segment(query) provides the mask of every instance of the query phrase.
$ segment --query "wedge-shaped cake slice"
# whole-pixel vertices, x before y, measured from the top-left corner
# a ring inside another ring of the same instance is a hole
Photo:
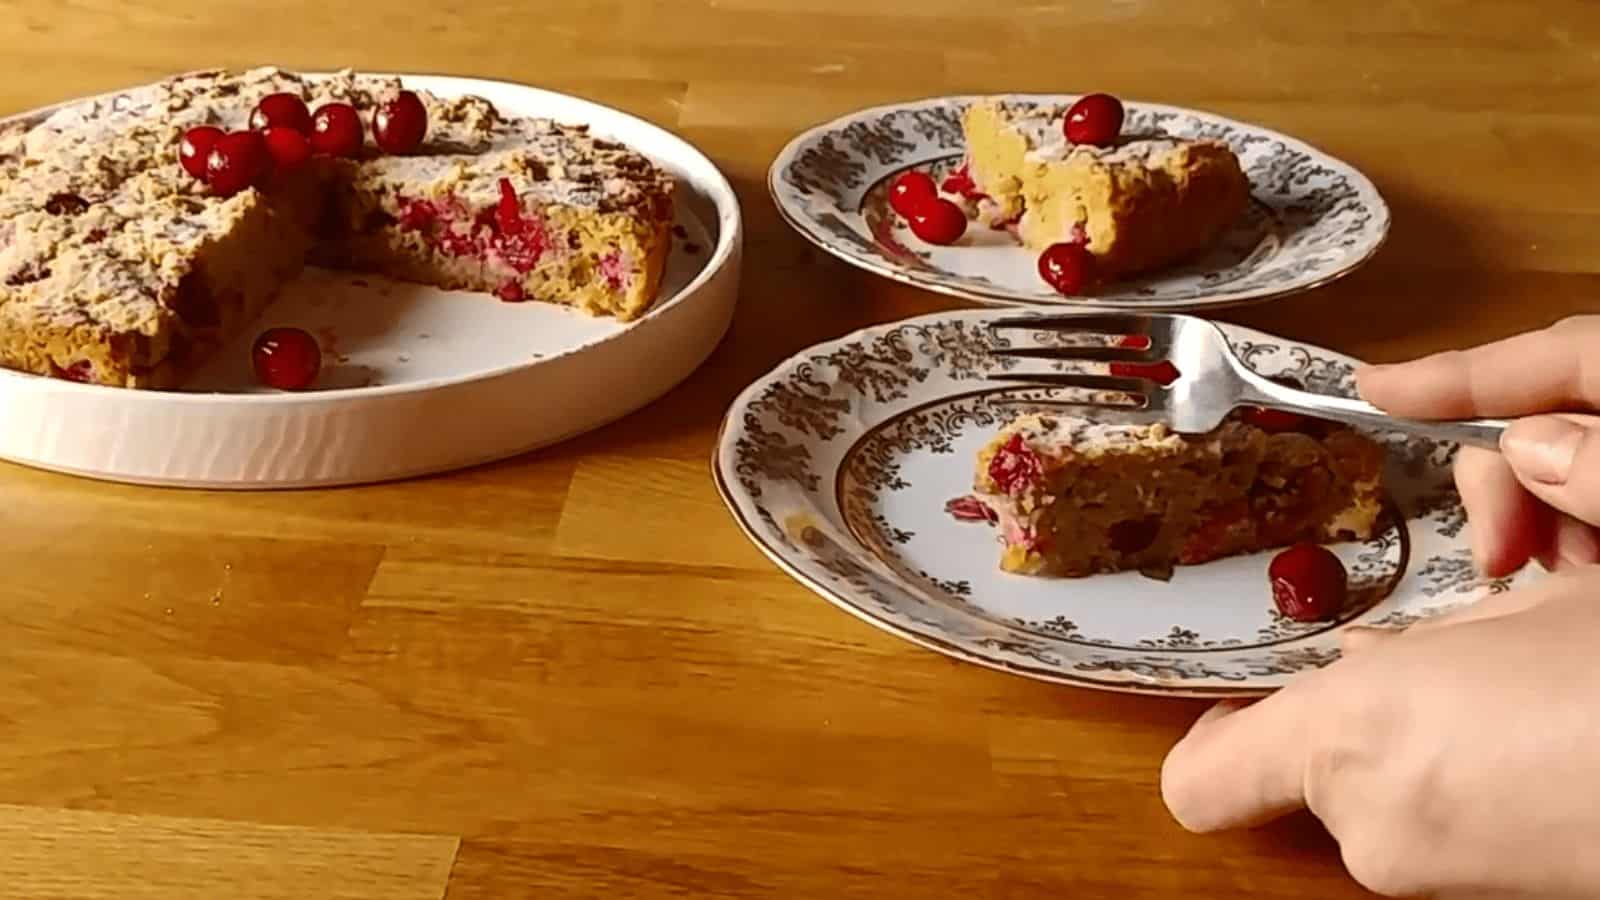
[[[975,215],[993,227],[1013,225],[1025,246],[1038,251],[1060,242],[1083,242],[1096,258],[1100,272],[1108,276],[1130,275],[1167,266],[1210,246],[1247,210],[1250,185],[1230,147],[1220,141],[1184,139],[1158,135],[1128,135],[1112,148],[1070,144],[1061,131],[1067,106],[1021,104],[992,99],[972,103],[962,118]]]
[[[1025,415],[1007,424],[978,456],[974,498],[989,510],[1002,542],[1001,569],[1022,574],[1073,576],[1127,570],[1159,571],[1306,541],[1371,538],[1382,509],[1383,449],[1362,434],[1344,427],[1308,420],[1300,430],[1269,432],[1237,415],[1206,436],[1183,436],[1162,425],[1114,425],[1040,415]]]

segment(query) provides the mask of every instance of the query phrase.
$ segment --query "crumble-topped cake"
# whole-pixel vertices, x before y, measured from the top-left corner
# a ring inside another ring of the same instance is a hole
[[[39,120],[0,128],[0,366],[120,387],[161,387],[175,384],[212,349],[241,331],[307,262],[383,274],[442,287],[492,292],[507,301],[540,300],[626,320],[638,317],[656,298],[670,242],[673,182],[669,174],[630,148],[592,136],[584,127],[504,115],[482,97],[442,98],[414,90],[427,126],[417,145],[391,152],[373,126],[375,112],[403,92],[399,80],[346,72],[314,81],[274,67],[241,72],[204,71],[65,107]],[[264,97],[293,94],[307,110],[348,103],[355,142],[343,153],[329,153],[307,124],[300,145],[323,151],[226,190],[195,177],[179,159],[179,144],[202,125],[230,132],[258,129],[253,114]]]
[[[1315,422],[1300,430],[1270,432],[1250,423],[1248,413],[1240,413],[1206,436],[1181,436],[1161,424],[1135,425],[1092,423],[1081,419],[1031,414],[1010,421],[978,455],[974,498],[996,525],[1003,548],[1000,568],[1015,573],[1068,576],[1127,570],[1157,571],[1307,541],[1371,538],[1382,508],[1383,449],[1347,426]]]
[[[967,157],[953,187],[968,200],[969,212],[991,227],[1013,227],[1025,246],[1040,251],[1059,243],[1083,243],[1095,258],[1097,270],[1105,276],[1127,275],[1159,268],[1180,260],[1212,244],[1247,208],[1250,186],[1232,150],[1224,142],[1153,135],[1122,135],[1103,146],[1069,141],[1062,127],[1069,105],[1038,105],[991,99],[970,104],[962,121]]]

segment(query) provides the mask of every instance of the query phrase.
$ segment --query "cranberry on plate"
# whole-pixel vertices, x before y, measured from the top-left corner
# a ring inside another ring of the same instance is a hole
[[[1299,413],[1261,407],[1248,407],[1241,411],[1241,419],[1271,434],[1302,432],[1308,431],[1314,420]]]
[[[1241,413],[1241,419],[1271,434],[1292,433],[1315,433],[1320,423],[1317,419],[1295,412],[1257,407],[1247,407]],[[1297,379],[1291,376],[1273,376],[1270,380],[1296,390],[1305,390],[1305,386]]]
[[[1180,377],[1181,373],[1170,360],[1159,360],[1154,362],[1132,362],[1114,361],[1109,364],[1109,373],[1116,377],[1147,379],[1168,387]]]
[[[1091,282],[1094,265],[1094,257],[1082,243],[1065,242],[1051,245],[1038,257],[1037,266],[1041,278],[1059,293],[1069,296],[1082,294]]]
[[[1303,622],[1325,621],[1336,616],[1345,605],[1348,595],[1347,573],[1341,561],[1330,549],[1313,543],[1299,543],[1281,552],[1271,562],[1268,571],[1274,602],[1279,612],[1293,620]]]
[[[967,224],[966,216],[958,206],[949,200],[938,198],[927,202],[916,208],[908,218],[911,230],[920,239],[930,244],[943,245],[954,244],[965,232]]]
[[[1125,115],[1123,106],[1117,98],[1105,93],[1095,93],[1082,97],[1069,108],[1063,124],[1064,135],[1074,144],[1085,144],[1106,147],[1114,145],[1120,135]]]
[[[302,329],[287,327],[275,327],[263,332],[256,340],[252,348],[252,364],[258,380],[266,386],[287,391],[303,390],[315,382],[321,366],[321,350],[314,337]]]
[[[937,187],[932,177],[923,172],[913,171],[902,174],[892,183],[889,193],[889,204],[896,213],[908,219],[923,205],[930,203],[938,197]]]

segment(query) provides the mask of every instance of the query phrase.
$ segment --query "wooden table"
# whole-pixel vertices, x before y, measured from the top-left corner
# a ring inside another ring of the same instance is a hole
[[[800,127],[869,104],[960,90],[1100,90],[1206,108],[1294,133],[1366,170],[1393,204],[1389,246],[1356,277],[1311,295],[1228,317],[1377,360],[1478,342],[1595,307],[1600,284],[1600,7],[1577,0],[1516,4],[1482,0],[1361,5],[1188,0],[1016,5],[950,0],[540,0],[450,0],[429,4],[168,0],[21,1],[1,19],[0,107],[12,111],[215,63],[442,71],[528,81],[612,102],[676,130],[711,153],[740,189],[750,232],[741,310],[730,338],[691,383],[629,420],[558,448],[446,478],[331,492],[228,495],[117,487],[0,465],[0,895],[57,898],[941,897],[1352,897],[1334,845],[1309,818],[1222,838],[1189,837],[1167,819],[1156,790],[1158,763],[1201,706],[1052,687],[955,663],[878,632],[818,600],[767,563],[735,530],[706,474],[713,430],[735,391],[792,351],[861,326],[950,305],[853,271],[811,249],[779,223],[762,186],[769,158]]]

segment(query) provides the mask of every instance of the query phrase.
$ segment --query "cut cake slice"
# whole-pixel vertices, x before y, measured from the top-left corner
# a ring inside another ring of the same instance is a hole
[[[1378,525],[1382,504],[1383,449],[1356,430],[1314,421],[1305,431],[1269,433],[1236,415],[1208,435],[1180,436],[1161,424],[1137,425],[1096,424],[1079,419],[1030,414],[1006,424],[978,455],[974,497],[992,512],[1002,546],[1001,569],[1021,574],[1071,576],[1127,570],[1159,571],[1306,541],[1371,538]]]
[[[991,99],[971,103],[961,119],[967,152],[965,164],[977,199],[975,214],[993,228],[1014,224],[1020,241],[1037,252],[1059,242],[1082,242],[1093,255],[1103,276],[1122,276],[1156,269],[1181,260],[1209,246],[1246,211],[1250,185],[1231,149],[1224,142],[1153,135],[1129,135],[1112,148],[1070,144],[1061,131],[1067,105],[1038,105]]]

